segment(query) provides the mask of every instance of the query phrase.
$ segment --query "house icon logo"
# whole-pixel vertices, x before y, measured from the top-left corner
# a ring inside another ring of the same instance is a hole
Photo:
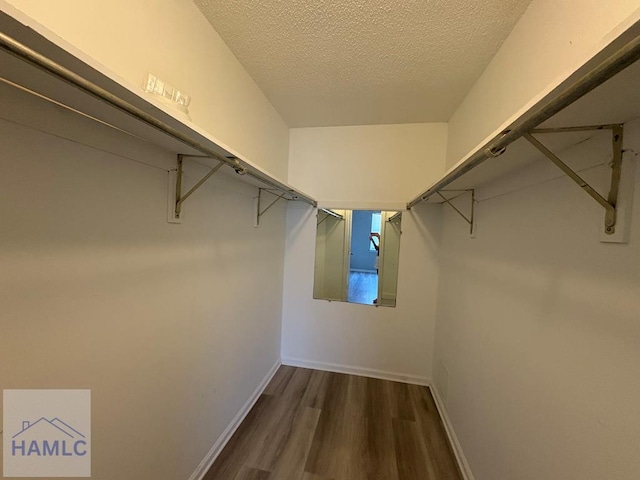
[[[3,397],[3,432],[2,459],[4,477],[42,478],[71,477],[91,477],[91,390],[44,390],[34,389],[12,390],[4,389],[2,393]]]
[[[85,456],[87,452],[87,443],[85,435],[58,418],[49,419],[42,417],[34,422],[22,421],[22,429],[12,437],[11,446],[11,455],[30,456]]]

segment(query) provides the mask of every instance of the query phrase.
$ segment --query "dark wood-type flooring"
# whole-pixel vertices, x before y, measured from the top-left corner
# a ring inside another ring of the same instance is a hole
[[[462,480],[430,391],[425,387],[363,377],[282,366],[205,476],[205,480],[454,480]]]

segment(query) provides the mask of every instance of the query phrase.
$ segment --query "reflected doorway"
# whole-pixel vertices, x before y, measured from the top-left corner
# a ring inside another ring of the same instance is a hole
[[[348,302],[367,304],[377,304],[378,294],[378,270],[381,224],[381,211],[355,210],[352,213],[352,223],[348,291]]]

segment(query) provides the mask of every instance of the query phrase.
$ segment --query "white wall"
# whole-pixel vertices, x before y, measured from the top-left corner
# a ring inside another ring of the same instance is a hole
[[[136,91],[140,91],[147,72],[152,72],[192,96],[190,114],[194,123],[247,159],[263,168],[280,179],[286,181],[289,139],[288,127],[223,41],[190,0],[112,0],[107,3],[95,0],[7,0],[16,7],[83,53],[119,76]],[[7,4],[0,0],[0,7]]]
[[[343,127],[297,128],[291,130],[289,178],[290,182],[317,199],[321,204],[338,208],[404,209],[411,193],[417,193],[443,173],[447,134],[447,123],[380,125]]]
[[[5,96],[5,85],[0,90],[2,109],[0,123],[0,219],[0,388],[87,388],[92,390],[92,478],[99,480],[186,480],[280,356],[282,283],[284,255],[285,206],[276,204],[262,220],[260,228],[253,228],[254,188],[226,176],[215,176],[184,204],[184,224],[167,224],[167,170],[175,165],[175,156],[75,117],[50,106],[37,106]],[[189,163],[186,182],[191,184],[206,171]],[[72,141],[18,125],[24,120]]]
[[[316,229],[315,210],[302,205],[290,204],[288,208],[283,315],[282,355],[285,362],[294,360],[325,367],[335,364],[352,367],[359,371],[375,370],[389,372],[423,380],[430,377],[438,268],[437,251],[439,232],[439,208],[423,205],[403,215],[399,268],[397,307],[393,308],[313,300],[314,256]],[[446,124],[380,126],[293,129],[291,135],[290,180],[326,205],[359,208],[404,208],[408,191],[417,190],[443,173],[446,141]]]
[[[603,209],[543,158],[539,163],[521,172],[494,182],[478,190],[477,238],[468,238],[465,225],[452,211],[444,213],[434,373],[437,385],[476,480],[514,479],[527,480],[601,479],[636,480],[640,469],[637,447],[640,443],[640,322],[640,168],[635,178],[635,202],[630,244],[599,244],[604,217]],[[573,166],[605,164],[611,157],[610,137],[599,133],[597,138],[560,154]],[[625,148],[640,153],[640,120],[625,129]],[[585,179],[607,191],[608,169],[602,166],[585,170]],[[624,159],[638,163],[632,151]]]
[[[487,137],[492,136],[511,123],[509,119],[544,91],[548,92],[568,77],[634,21],[640,19],[640,6],[637,0],[617,0],[613,2],[604,2],[600,0],[533,0],[501,48],[451,118],[449,124],[449,139],[447,153],[447,167],[452,167]]]

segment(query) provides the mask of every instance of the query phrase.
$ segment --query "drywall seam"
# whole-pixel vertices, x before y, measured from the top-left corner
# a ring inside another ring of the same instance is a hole
[[[189,480],[202,480],[214,462],[257,401],[281,365],[281,361],[278,359],[271,368],[247,401],[228,425],[224,432],[220,436],[200,463],[194,472],[189,478]]]
[[[436,387],[434,384],[430,384],[429,386],[439,414],[441,418],[451,446],[452,448],[464,480],[475,480],[469,465],[463,451],[450,419]]]
[[[348,374],[399,382],[410,384],[425,386],[429,386],[430,380],[426,377],[402,373],[392,372],[369,368],[338,364],[288,357],[282,357],[282,364],[284,365],[331,372]]]

